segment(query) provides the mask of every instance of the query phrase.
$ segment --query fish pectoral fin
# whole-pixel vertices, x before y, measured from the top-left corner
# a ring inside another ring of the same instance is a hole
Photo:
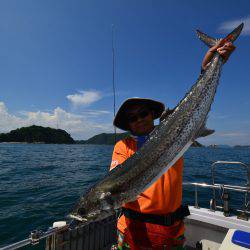
[[[216,130],[205,128],[207,127],[202,127],[198,132],[195,138],[196,139],[200,137],[205,137],[214,133],[215,131]]]

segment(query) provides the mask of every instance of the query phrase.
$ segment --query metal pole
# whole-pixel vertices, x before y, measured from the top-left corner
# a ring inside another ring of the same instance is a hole
[[[198,201],[198,196],[197,185],[195,185],[195,208],[199,208]]]
[[[205,183],[186,182],[183,182],[184,187],[185,186],[190,185],[194,186],[198,186],[206,188],[212,188],[221,189],[222,184],[215,184],[213,185]],[[250,193],[250,189],[249,187],[245,187],[230,185],[223,185],[224,189],[231,190],[239,192],[245,192],[243,193],[247,192]]]
[[[28,245],[31,244],[31,239],[29,238],[24,240],[23,240],[12,244],[4,247],[2,248],[0,248],[0,250],[11,250],[20,248]]]
[[[54,228],[50,229],[45,232],[40,231],[36,230],[32,232],[31,232],[30,236],[31,237],[26,239],[12,244],[4,247],[0,248],[0,250],[12,250],[16,249],[32,244],[38,244],[41,239],[47,238],[47,237],[52,235],[56,233],[57,232],[62,231],[69,228],[67,224],[66,226]]]
[[[116,110],[116,101],[115,84],[115,58],[114,41],[114,26],[112,23],[112,75],[113,91],[113,114],[115,118]],[[116,142],[116,127],[114,126],[115,137],[114,138],[114,145]]]

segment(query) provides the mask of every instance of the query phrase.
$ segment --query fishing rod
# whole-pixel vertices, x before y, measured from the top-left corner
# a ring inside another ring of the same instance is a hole
[[[113,94],[113,114],[115,118],[116,110],[116,100],[115,83],[115,57],[114,40],[114,26],[112,23],[112,78]],[[116,128],[114,125],[114,134],[115,132],[114,141],[114,145],[116,142]]]

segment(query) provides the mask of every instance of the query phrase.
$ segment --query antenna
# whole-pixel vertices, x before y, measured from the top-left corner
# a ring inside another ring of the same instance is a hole
[[[113,91],[113,113],[115,118],[116,110],[116,101],[115,84],[115,57],[114,40],[114,26],[112,23],[112,75]],[[114,126],[115,137],[114,138],[114,143],[116,143],[116,127]]]

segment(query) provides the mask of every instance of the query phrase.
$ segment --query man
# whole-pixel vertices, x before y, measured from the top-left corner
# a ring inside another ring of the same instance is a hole
[[[138,196],[136,201],[130,202],[124,205],[123,214],[118,220],[117,226],[118,230],[118,249],[124,249],[142,250],[151,249],[183,249],[184,237],[184,227],[183,218],[189,213],[186,207],[181,206],[182,198],[182,185],[183,157],[181,157],[173,166],[145,191]],[[130,98],[123,103],[118,111],[114,120],[114,125],[119,128],[126,131],[130,131],[131,136],[125,139],[120,141],[115,145],[111,164],[111,169],[122,163],[131,156],[143,145],[154,128],[154,120],[164,115],[164,117],[173,111],[167,109],[164,113],[165,108],[164,104],[154,100],[142,98]],[[203,71],[208,66],[216,50],[226,62],[230,55],[235,48],[233,44],[229,42],[225,42],[221,40],[218,44],[208,50],[203,60],[202,65]]]

